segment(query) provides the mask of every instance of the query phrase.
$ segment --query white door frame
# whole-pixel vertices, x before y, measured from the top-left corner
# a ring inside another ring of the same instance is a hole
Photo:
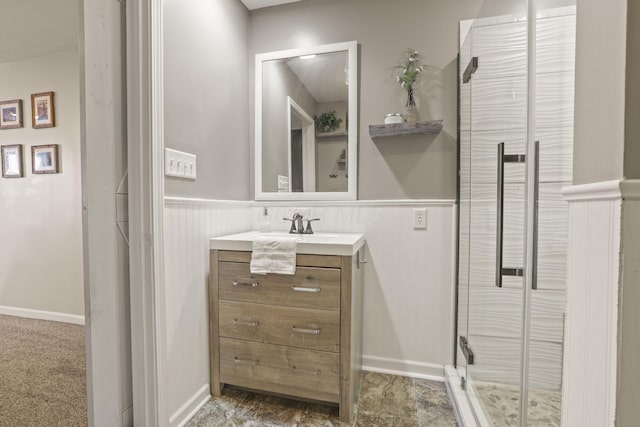
[[[165,317],[163,229],[164,189],[163,97],[162,0],[140,0],[127,2],[127,91],[129,160],[129,224],[130,228],[132,368],[134,415],[134,426],[169,426],[168,403],[166,389],[166,334]]]
[[[132,425],[162,427],[170,425],[165,383],[166,371],[163,241],[164,180],[163,171],[162,37],[162,0],[122,1],[80,0],[82,22],[80,39],[82,143],[83,187],[83,247],[84,253],[87,368],[87,401],[89,425],[111,427]],[[129,212],[130,325],[126,325],[126,301],[116,277],[119,261],[114,243],[116,219],[114,178],[117,161],[114,146],[125,137],[125,125],[127,142]],[[122,347],[123,333],[128,334],[129,327],[131,335],[131,373]],[[123,74],[125,47],[124,15],[126,18],[126,79]],[[132,383],[132,397],[128,393],[128,380]],[[133,417],[129,406],[133,399]],[[126,122],[122,116],[126,107]]]
[[[298,114],[303,121],[302,132],[302,149],[303,171],[303,192],[312,192],[316,191],[316,145],[314,121],[312,117],[291,97],[287,95],[287,112],[288,130],[287,134],[288,142],[288,157],[289,179],[289,192],[292,192],[292,150],[291,146],[292,114],[292,109]]]

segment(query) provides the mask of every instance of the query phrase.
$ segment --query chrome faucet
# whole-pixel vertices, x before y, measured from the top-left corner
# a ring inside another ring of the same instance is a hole
[[[303,215],[299,213],[295,213],[293,217],[293,221],[297,221],[296,224],[297,232],[298,234],[302,234],[304,232],[303,221]]]
[[[282,220],[291,221],[291,227],[289,231],[290,234],[314,234],[311,226],[311,221],[319,221],[319,218],[310,219],[306,220],[307,222],[307,226],[305,230],[303,223],[303,215],[296,212],[292,219],[286,218]]]

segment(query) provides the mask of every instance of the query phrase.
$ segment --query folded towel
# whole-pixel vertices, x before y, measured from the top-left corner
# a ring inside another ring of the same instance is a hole
[[[263,274],[272,273],[294,275],[296,270],[296,258],[297,238],[293,237],[272,237],[262,236],[254,239],[252,256],[250,266],[250,270],[252,274]]]

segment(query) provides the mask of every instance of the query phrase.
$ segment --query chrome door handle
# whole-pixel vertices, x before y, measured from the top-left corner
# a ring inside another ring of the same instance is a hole
[[[535,141],[534,154],[534,193],[533,229],[532,266],[531,264],[532,272],[532,279],[531,290],[537,290],[538,285],[537,281],[538,259],[538,223],[539,201],[539,174],[540,152],[540,145],[539,141]]]
[[[259,365],[259,360],[241,359],[237,358],[239,357],[234,357],[234,362],[235,364],[254,365]]]
[[[321,374],[321,370],[320,369],[312,370],[301,369],[297,368],[295,366],[291,368],[294,374],[298,373],[302,374],[318,376]]]
[[[319,293],[321,290],[321,288],[317,287],[305,287],[293,286],[290,288],[294,291],[298,292],[302,292]]]
[[[294,325],[293,327],[292,325],[292,332],[295,333],[308,334],[319,335],[321,331],[321,329],[320,328],[312,329],[303,328],[299,328]]]
[[[504,223],[504,163],[524,163],[527,157],[523,154],[515,155],[504,155],[504,142],[497,144],[497,187],[496,226],[496,258],[495,285],[502,288],[502,276],[506,275],[511,276],[523,276],[524,273],[523,268],[503,268],[503,243],[504,233],[503,229]]]
[[[242,321],[237,319],[233,319],[233,323],[238,325],[245,326],[256,327],[260,324],[259,323],[258,321]]]
[[[259,286],[259,282],[243,282],[235,281],[235,279],[232,283],[233,286],[244,286],[248,287],[255,288]]]

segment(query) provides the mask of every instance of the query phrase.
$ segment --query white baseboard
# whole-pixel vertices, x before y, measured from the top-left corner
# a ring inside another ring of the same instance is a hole
[[[395,359],[363,355],[363,364],[362,369],[366,371],[382,373],[437,381],[444,381],[444,367],[443,365]]]
[[[14,307],[4,306],[0,306],[0,314],[26,318],[53,321],[74,324],[85,326],[85,320],[84,316],[62,313]]]
[[[183,427],[211,398],[209,384],[205,384],[186,402],[170,417],[170,427]]]

